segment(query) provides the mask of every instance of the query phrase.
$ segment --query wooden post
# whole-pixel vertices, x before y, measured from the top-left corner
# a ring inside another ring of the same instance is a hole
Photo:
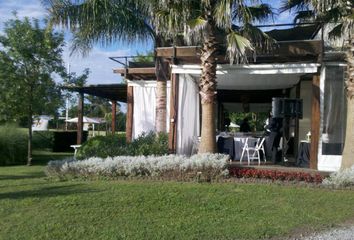
[[[298,157],[299,141],[299,119],[298,115],[295,119],[295,126],[294,133],[295,131],[294,140],[294,155],[296,161]],[[300,99],[301,79],[300,81],[296,86],[296,99]]]
[[[78,107],[78,114],[77,131],[77,145],[81,145],[82,144],[83,136],[83,114],[84,98],[84,94],[80,92],[79,94]]]
[[[116,130],[116,110],[117,102],[113,100],[112,101],[112,115],[111,130],[113,135],[115,134]]]
[[[127,89],[127,105],[126,124],[126,140],[127,142],[131,142],[132,141],[133,115],[134,103],[133,88],[132,86],[128,86]]]
[[[170,125],[168,142],[169,147],[169,151],[171,154],[176,153],[177,133],[178,110],[178,91],[179,79],[177,74],[172,74],[171,81],[171,86],[170,113]]]
[[[313,76],[312,85],[312,104],[311,125],[311,135],[310,156],[310,168],[313,169],[317,169],[318,161],[318,157],[317,159],[318,153],[319,140],[320,128],[320,76],[321,75],[317,74]]]

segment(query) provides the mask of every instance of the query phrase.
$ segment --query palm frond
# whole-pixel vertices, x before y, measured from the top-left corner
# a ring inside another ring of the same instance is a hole
[[[336,22],[340,21],[343,17],[343,12],[341,8],[338,7],[334,7],[325,11],[321,12],[318,13],[318,19],[319,19],[324,22]]]
[[[216,23],[218,27],[223,28],[230,28],[232,24],[232,11],[233,1],[231,0],[220,0],[216,5],[214,11],[214,18]]]
[[[305,10],[297,12],[296,16],[294,18],[294,23],[299,23],[309,21],[314,19],[315,17],[314,12],[311,10]]]
[[[334,39],[338,38],[342,36],[343,32],[342,32],[344,25],[343,23],[336,25],[328,34],[328,35],[330,39]]]
[[[192,29],[198,31],[200,30],[198,29],[202,29],[204,28],[206,23],[207,23],[207,20],[205,19],[201,16],[197,17],[199,18],[192,19],[187,22],[188,26]]]
[[[46,1],[50,15],[50,21],[55,24],[70,29],[74,32],[80,32],[80,42],[83,43],[82,39],[90,39],[91,42],[100,43],[103,45],[108,45],[118,41],[123,41],[129,43],[136,41],[144,41],[150,38],[154,38],[154,33],[150,25],[146,20],[146,14],[144,14],[144,8],[140,8],[134,1],[128,0],[118,0],[114,1],[110,0],[90,0],[84,1],[54,0],[48,0]]]
[[[267,52],[271,50],[272,50],[273,46],[276,42],[276,40],[271,37],[267,34],[251,24],[247,24],[242,28],[241,32],[243,36],[244,36],[252,42],[254,46],[261,50],[263,52]]]
[[[185,37],[185,41],[189,44],[197,43],[202,41],[205,29],[208,23],[208,21],[201,16],[198,17],[194,19],[190,19],[187,23],[187,28],[185,29],[186,31],[184,35]]]
[[[238,64],[241,63],[246,63],[247,61],[247,51],[254,51],[254,49],[251,42],[246,38],[236,31],[230,30],[230,31],[227,35],[227,47],[228,57],[230,61],[230,65],[231,64],[235,62]]]
[[[293,10],[297,12],[301,11],[305,11],[309,10],[311,2],[311,0],[283,0],[281,3],[279,10],[280,13],[282,13],[286,11],[289,11]]]
[[[95,42],[90,39],[88,34],[82,34],[82,32],[78,31],[79,32],[74,32],[74,35],[71,43],[70,50],[70,56],[76,53],[80,53],[83,57],[87,56],[92,49]]]
[[[241,4],[239,8],[235,8],[233,12],[233,20],[235,21],[249,23],[258,21],[259,22],[263,22],[270,19],[274,19],[274,14],[275,16],[274,9],[268,4],[258,4],[260,5],[246,6],[242,6]]]
[[[262,22],[274,17],[274,9],[268,4],[259,4],[261,5],[254,6],[250,6],[249,8],[253,21],[257,21]]]

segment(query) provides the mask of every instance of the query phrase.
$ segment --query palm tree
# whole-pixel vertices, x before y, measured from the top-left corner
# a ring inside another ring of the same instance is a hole
[[[315,19],[323,22],[324,23],[332,23],[336,26],[329,32],[329,37],[333,37],[333,38],[341,36],[347,39],[347,77],[346,81],[347,99],[347,120],[345,141],[341,169],[349,168],[354,165],[354,86],[354,38],[353,40],[354,32],[354,1],[340,0],[287,0],[289,1],[284,1],[282,11],[286,10],[297,9],[299,13],[307,11],[308,12],[307,16],[315,16]]]
[[[215,99],[217,82],[216,77],[217,58],[221,55],[226,46],[230,62],[243,63],[247,62],[247,52],[254,51],[254,45],[257,44],[271,43],[271,39],[265,34],[251,24],[254,22],[260,22],[272,16],[272,11],[270,6],[266,4],[260,4],[253,6],[248,6],[245,0],[172,0],[168,1],[158,1],[160,10],[156,20],[160,22],[169,23],[162,26],[156,25],[158,30],[169,34],[173,37],[179,35],[184,30],[184,37],[190,42],[202,43],[202,53],[200,57],[202,71],[199,83],[200,93],[202,108],[202,123],[201,142],[199,150],[200,153],[211,152],[215,152],[216,148],[215,127]],[[259,1],[253,1],[252,2],[259,3]]]
[[[137,41],[144,42],[151,40],[155,43],[155,47],[162,47],[166,42],[161,34],[156,32],[152,21],[155,11],[152,5],[147,6],[143,1],[135,0],[87,0],[83,1],[61,0],[43,0],[44,5],[47,7],[50,14],[50,22],[53,24],[63,26],[69,29],[74,33],[74,37],[72,47],[73,51],[77,50],[85,54],[91,49],[94,43],[100,43],[104,45],[120,42],[132,43]],[[160,58],[155,58],[157,84],[156,131],[161,132],[166,132],[166,82],[168,78],[166,71],[166,64],[162,62]]]

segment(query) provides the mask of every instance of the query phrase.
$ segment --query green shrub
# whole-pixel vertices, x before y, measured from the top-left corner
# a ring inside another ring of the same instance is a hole
[[[22,164],[26,163],[27,151],[28,147],[27,143],[28,137],[27,133],[21,129],[11,125],[6,125],[4,126],[0,126],[0,165],[5,165]]]
[[[85,142],[82,146],[78,151],[77,156],[78,159],[83,159],[91,157],[99,157],[101,158],[119,156],[137,156],[142,155],[146,156],[151,155],[164,155],[168,153],[168,138],[167,134],[156,134],[152,132],[147,134],[143,134],[136,139],[131,143],[127,144],[125,136],[121,135],[100,136],[94,137]]]
[[[54,140],[54,136],[53,132],[47,131],[37,131],[33,132],[32,145],[33,143],[33,149],[53,149]]]
[[[163,155],[168,154],[168,135],[163,133],[156,134],[153,132],[149,132],[151,133],[144,133],[141,135],[130,144],[129,147],[131,154],[128,155],[134,156],[145,155],[143,156],[154,155]]]
[[[122,155],[126,155],[127,150],[126,145],[126,140],[125,136],[119,135],[112,135],[108,136],[97,136],[90,139],[84,143],[83,143],[81,147],[78,151],[77,156],[78,159],[82,159],[92,157],[100,157],[102,158]]]

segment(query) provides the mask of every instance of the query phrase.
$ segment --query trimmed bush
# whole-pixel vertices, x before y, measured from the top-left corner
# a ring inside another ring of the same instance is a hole
[[[330,186],[338,188],[345,187],[350,187],[354,186],[354,164],[352,167],[341,171],[332,173],[328,178],[324,179],[323,184],[323,185]]]
[[[83,159],[93,157],[98,157],[103,158],[124,155],[128,155],[128,150],[126,146],[126,140],[125,136],[119,135],[110,135],[108,136],[97,136],[90,139],[84,143],[78,151],[77,155],[77,159]]]
[[[48,149],[52,150],[53,149],[54,139],[54,133],[49,131],[34,131],[33,134],[32,142],[33,146],[33,149]]]
[[[138,156],[142,155],[146,156],[151,155],[164,155],[168,154],[168,136],[166,133],[162,133],[156,134],[152,132],[148,133],[144,133],[141,135],[130,144],[128,144],[128,147],[129,151],[128,155],[133,156]]]
[[[28,139],[27,133],[24,130],[11,125],[6,125],[4,126],[0,126],[0,165],[7,165],[22,164],[26,163],[27,151],[28,147],[27,143]]]
[[[157,157],[153,156],[122,156],[111,158],[92,158],[80,161],[74,160],[50,161],[46,168],[46,172],[47,176],[63,179],[72,178],[103,178],[134,177],[162,177],[177,180],[184,180],[193,179],[209,181],[218,177],[228,176],[227,166],[229,158],[227,155],[217,154],[201,154],[189,157],[174,155],[169,155]]]
[[[82,145],[77,154],[77,159],[84,159],[92,157],[98,157],[102,158],[118,156],[137,156],[144,155],[142,156],[155,155],[164,155],[168,153],[168,138],[167,134],[162,133],[158,134],[151,132],[147,134],[143,134],[136,139],[131,143],[127,144],[125,136],[121,135],[99,136],[90,139]]]

